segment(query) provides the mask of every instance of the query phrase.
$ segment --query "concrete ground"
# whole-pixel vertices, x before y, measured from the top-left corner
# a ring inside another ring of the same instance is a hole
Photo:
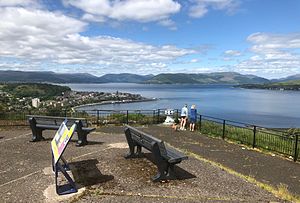
[[[55,133],[54,131],[44,131],[46,141],[36,142],[29,142],[31,135],[30,129],[26,128],[14,129],[0,129],[0,202],[128,202],[286,202],[273,194],[242,178],[229,173],[225,170],[193,156],[179,164],[175,169],[178,178],[164,182],[154,183],[149,179],[157,173],[156,167],[152,162],[152,155],[146,151],[144,158],[134,159],[124,159],[123,156],[128,152],[128,148],[123,131],[123,127],[103,127],[88,136],[89,145],[79,148],[75,146],[76,133],[65,152],[64,157],[69,163],[72,170],[72,175],[80,191],[74,195],[59,196],[55,193],[54,180],[54,175],[51,170],[51,158],[50,143]],[[164,127],[152,126],[143,128],[143,130],[151,132],[176,147],[189,149],[194,153],[198,153],[203,157],[203,153],[194,146],[197,142],[193,139],[197,137],[186,132],[179,132],[175,134],[171,129]],[[281,158],[284,164],[293,162]],[[219,161],[212,156],[207,157],[214,161]],[[299,181],[299,172],[295,179]],[[222,141],[225,146],[229,145]],[[299,171],[299,164],[297,166]]]
[[[296,195],[300,196],[300,162],[293,162],[293,160],[274,153],[262,153],[252,149],[253,148],[246,147],[236,144],[229,143],[221,139],[208,137],[209,136],[202,135],[197,132],[175,131],[177,132],[163,126],[149,126],[142,129],[146,132],[152,133],[161,139],[172,145],[196,154],[207,159],[223,165],[233,170],[246,176],[252,177],[257,180],[275,187],[282,186],[286,186],[288,190]]]

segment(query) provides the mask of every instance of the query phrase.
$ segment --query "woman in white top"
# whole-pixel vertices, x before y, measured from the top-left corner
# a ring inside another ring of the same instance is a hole
[[[181,117],[180,130],[186,130],[186,128],[185,128],[188,116],[188,111],[187,104],[185,104],[183,108],[181,110]]]

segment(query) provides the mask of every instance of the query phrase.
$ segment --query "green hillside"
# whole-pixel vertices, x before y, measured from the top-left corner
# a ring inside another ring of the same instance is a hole
[[[290,80],[292,81],[287,81],[283,82],[271,83],[274,85],[281,85],[286,86],[299,85],[300,87],[300,80]]]
[[[145,83],[164,84],[240,84],[253,83],[251,84],[265,83],[269,82],[267,79],[259,77],[252,75],[243,75],[238,73],[232,72],[222,72],[218,73],[198,74],[185,74],[181,73],[173,74],[160,74],[153,77],[152,79],[145,81]]]
[[[237,87],[252,89],[263,89],[280,90],[290,90],[299,91],[300,89],[300,80],[290,80],[292,81],[279,82],[264,84],[248,84],[240,85]]]
[[[71,89],[68,87],[48,84],[38,83],[12,83],[8,84],[1,84],[0,87],[0,91],[8,93],[16,97],[20,98],[25,97],[36,97],[44,99],[52,99],[53,97],[62,95],[62,92],[70,91]]]

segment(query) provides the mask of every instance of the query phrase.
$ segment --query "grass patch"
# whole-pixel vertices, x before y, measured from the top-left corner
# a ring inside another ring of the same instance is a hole
[[[225,129],[223,129],[223,124],[216,121],[206,120],[201,122],[201,133],[213,137],[223,137],[229,140],[233,140],[239,144],[245,144],[243,145],[253,146],[253,145],[257,148],[263,149],[294,157],[295,153],[295,148],[296,142],[295,133],[291,133],[288,131],[278,131],[270,129],[258,128],[258,126],[255,130],[255,138],[254,135],[254,127],[248,126],[236,126],[228,124],[225,125]],[[297,150],[298,158],[299,160],[300,145],[299,140]],[[197,126],[200,126],[199,122]]]

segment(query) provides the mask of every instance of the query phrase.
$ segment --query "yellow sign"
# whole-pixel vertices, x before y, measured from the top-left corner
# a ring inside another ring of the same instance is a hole
[[[73,124],[69,130],[66,125],[63,121],[60,127],[56,133],[51,143],[51,147],[54,158],[54,163],[55,165],[61,156],[68,143],[72,136],[75,130],[76,126],[76,124]]]

